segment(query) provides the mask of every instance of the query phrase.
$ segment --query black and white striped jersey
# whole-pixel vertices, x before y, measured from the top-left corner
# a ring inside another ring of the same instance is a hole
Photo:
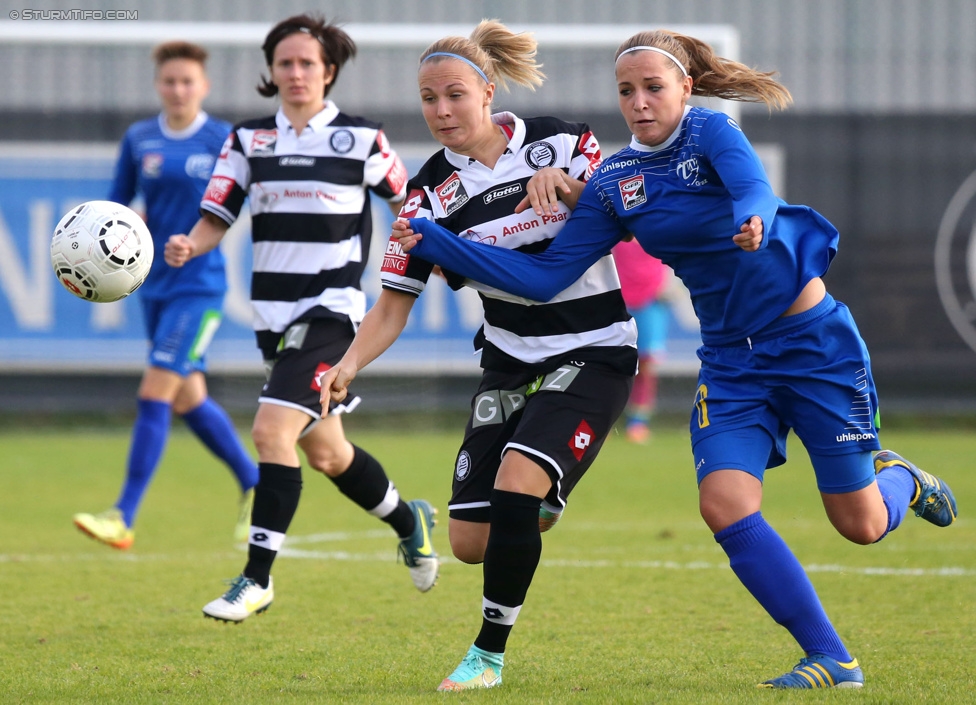
[[[498,246],[530,252],[544,251],[570,215],[566,208],[552,216],[538,217],[531,208],[517,215],[513,210],[526,194],[526,183],[540,168],[561,168],[571,176],[585,182],[600,165],[600,145],[585,124],[565,122],[548,116],[523,120],[506,111],[491,117],[509,136],[509,146],[493,168],[445,148],[430,158],[408,185],[407,198],[400,216],[429,218],[462,237]],[[486,369],[514,370],[535,367],[542,369],[566,359],[597,359],[610,363],[631,375],[636,367],[636,325],[624,306],[614,260],[609,252],[574,283],[547,303],[531,301],[446,272],[449,285],[456,289],[465,284],[478,290],[484,307],[483,340],[481,365]],[[390,238],[380,274],[384,288],[420,296],[431,273],[433,264],[404,253],[395,239]]]
[[[222,151],[201,204],[201,212],[210,212],[230,224],[236,220],[247,197],[252,218],[253,266],[251,293],[258,344],[267,358],[290,323],[302,318],[336,318],[358,324],[365,314],[366,299],[359,286],[370,248],[371,224],[369,190],[390,202],[404,199],[407,171],[377,123],[340,112],[333,102],[327,101],[298,136],[281,109],[273,116],[247,121],[235,126]]]

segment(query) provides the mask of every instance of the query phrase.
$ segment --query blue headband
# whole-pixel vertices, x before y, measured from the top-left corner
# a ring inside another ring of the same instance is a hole
[[[422,63],[434,57],[450,57],[461,61],[469,65],[476,71],[479,76],[483,78],[486,83],[491,83],[483,70],[470,60],[460,55],[447,52],[433,52],[423,59]]]

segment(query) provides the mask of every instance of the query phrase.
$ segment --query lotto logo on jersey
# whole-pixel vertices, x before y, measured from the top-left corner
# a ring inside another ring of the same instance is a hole
[[[585,172],[584,179],[588,181],[591,176],[598,170],[602,162],[602,156],[598,141],[591,132],[587,132],[581,136],[578,148],[581,153],[587,157],[589,161]]]
[[[391,236],[384,254],[381,270],[384,273],[388,273],[402,275],[405,273],[409,259],[409,255],[404,252],[399,242],[396,238]]]
[[[445,214],[449,215],[464,205],[470,199],[457,172],[454,172],[450,178],[434,189],[436,195]]]
[[[227,177],[213,176],[209,182],[204,196],[204,200],[210,201],[219,205],[223,205],[227,199],[235,183],[233,179]]]
[[[326,372],[331,369],[331,365],[321,362],[318,365],[314,373],[310,387],[313,391],[321,392],[322,386],[322,379]]]
[[[424,200],[424,191],[420,189],[413,189],[408,194],[399,214],[399,218],[409,218],[416,217],[417,213],[422,205]]]
[[[582,420],[573,435],[568,444],[570,449],[577,461],[581,461],[588,447],[592,444],[595,435],[589,424],[584,420]]]
[[[626,179],[622,180],[618,183],[620,191],[624,209],[629,210],[643,204],[647,201],[643,175],[639,175]]]
[[[276,140],[276,130],[256,130],[252,133],[249,151],[251,155],[259,156],[260,155],[274,155]]]

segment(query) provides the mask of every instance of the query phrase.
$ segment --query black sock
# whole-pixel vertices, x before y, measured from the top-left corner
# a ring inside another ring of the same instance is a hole
[[[400,497],[394,485],[388,478],[381,464],[371,455],[353,444],[354,458],[349,467],[339,476],[330,478],[342,493],[369,513],[379,518],[390,525],[400,538],[407,538],[413,533],[415,521],[412,511]]]
[[[542,544],[538,521],[541,499],[534,496],[495,489],[491,493],[490,531],[485,554],[483,569],[484,576],[483,619],[481,630],[474,643],[477,647],[490,652],[503,653],[510,633],[524,600],[541,557]]]
[[[271,567],[298,506],[302,488],[301,468],[268,463],[259,463],[259,480],[255,488],[248,552],[248,561],[243,572],[244,576],[252,579],[265,588],[269,585]]]

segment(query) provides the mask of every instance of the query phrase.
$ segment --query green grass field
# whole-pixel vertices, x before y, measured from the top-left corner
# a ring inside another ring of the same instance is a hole
[[[237,496],[232,478],[190,435],[176,430],[139,516],[134,547],[124,554],[97,544],[72,527],[71,514],[108,508],[118,493],[128,442],[127,430],[6,430],[0,433],[0,592],[0,702],[468,703],[773,703],[855,699],[860,703],[959,703],[976,701],[973,660],[976,648],[976,494],[972,432],[886,432],[883,442],[950,481],[963,518],[941,530],[909,515],[901,528],[877,546],[859,547],[842,540],[826,521],[802,447],[793,444],[790,463],[767,477],[764,513],[806,565],[828,612],[867,675],[864,690],[790,693],[755,690],[755,683],[789,670],[801,655],[787,632],[770,620],[734,577],[720,549],[699,518],[686,431],[660,430],[649,446],[635,447],[614,436],[574,495],[565,518],[544,539],[543,561],[509,643],[503,686],[486,692],[444,694],[433,692],[474,639],[480,623],[481,569],[450,560],[446,532],[446,505],[459,433],[352,430],[349,437],[381,458],[405,498],[424,496],[441,508],[442,523],[433,538],[445,560],[438,585],[426,595],[415,591],[404,566],[396,564],[393,532],[343,499],[329,481],[306,470],[304,497],[289,535],[294,539],[274,566],[277,600],[268,612],[235,626],[203,619],[199,608],[224,590],[223,580],[240,573],[246,554],[231,542]]]

